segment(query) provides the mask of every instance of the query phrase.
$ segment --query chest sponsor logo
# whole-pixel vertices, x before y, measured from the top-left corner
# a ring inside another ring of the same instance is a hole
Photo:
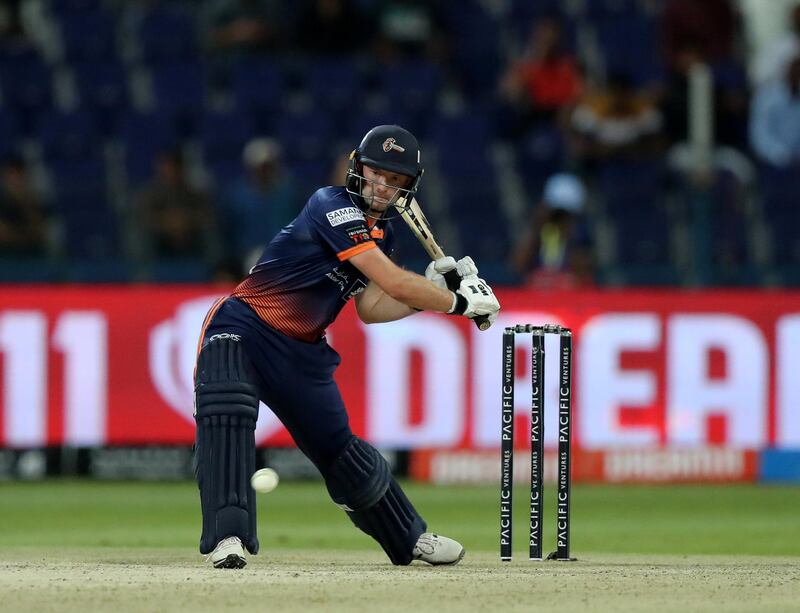
[[[347,207],[335,210],[327,213],[326,216],[331,226],[335,227],[345,223],[356,221],[364,221],[365,219],[363,214],[357,207]]]

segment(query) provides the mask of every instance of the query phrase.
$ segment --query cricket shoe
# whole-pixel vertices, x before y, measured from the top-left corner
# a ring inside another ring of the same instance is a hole
[[[423,533],[419,538],[413,550],[413,558],[416,560],[421,560],[433,565],[454,565],[461,561],[465,554],[465,549],[461,544],[451,538],[431,533]]]
[[[242,568],[247,564],[242,543],[238,537],[232,536],[224,539],[219,542],[214,550],[208,555],[207,560],[210,560],[215,568],[238,569]]]

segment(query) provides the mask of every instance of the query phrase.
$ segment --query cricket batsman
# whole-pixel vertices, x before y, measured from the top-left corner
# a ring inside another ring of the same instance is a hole
[[[371,129],[352,153],[345,187],[322,187],[311,196],[299,215],[270,241],[256,265],[230,295],[215,302],[206,317],[201,334],[195,374],[196,475],[201,497],[202,527],[200,550],[218,568],[240,568],[246,565],[245,550],[255,555],[259,548],[256,527],[256,499],[248,481],[255,470],[255,428],[260,400],[269,406],[322,475],[331,498],[359,528],[378,542],[394,565],[406,565],[417,559],[432,564],[456,564],[463,558],[464,548],[456,540],[432,533],[392,475],[388,464],[374,447],[351,432],[347,412],[333,376],[341,358],[326,342],[325,331],[348,301],[354,299],[359,318],[367,324],[393,321],[427,310],[472,318],[483,315],[494,321],[501,306],[470,258],[442,258],[430,263],[424,277],[400,268],[391,259],[393,238],[390,209],[400,196],[413,197],[424,172],[417,138],[399,126],[382,125]],[[456,268],[461,285],[450,292],[442,275]]]

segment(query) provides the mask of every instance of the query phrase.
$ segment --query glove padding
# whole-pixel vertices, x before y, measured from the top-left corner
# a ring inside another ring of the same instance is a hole
[[[425,277],[438,286],[453,291],[457,291],[460,285],[461,279],[471,276],[477,276],[478,272],[477,267],[471,257],[466,256],[457,261],[453,257],[447,256],[430,262],[425,271]],[[455,269],[456,275],[451,274]]]
[[[486,282],[475,275],[471,275],[461,281],[460,287],[455,293],[456,299],[450,314],[463,315],[471,319],[481,315],[486,315],[492,323],[495,320],[500,309],[500,305],[491,288]]]

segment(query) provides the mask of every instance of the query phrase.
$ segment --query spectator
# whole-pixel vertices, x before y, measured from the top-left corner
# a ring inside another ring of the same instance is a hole
[[[210,51],[216,55],[235,56],[244,54],[264,52],[277,49],[284,45],[291,36],[292,27],[287,27],[292,21],[284,3],[279,0],[213,0],[206,5],[204,31],[207,32],[207,43]]]
[[[373,42],[376,54],[386,62],[408,59],[425,59],[435,62],[442,62],[447,55],[448,47],[444,25],[437,0],[380,0],[374,14],[376,34]]]
[[[711,63],[731,58],[739,27],[738,16],[729,0],[671,0],[665,7],[662,17],[662,28],[667,62],[671,66],[680,61],[680,55],[688,48],[694,48],[704,60]]]
[[[790,29],[763,51],[758,58],[754,70],[754,79],[757,84],[783,80],[789,65],[793,58],[800,55],[800,4],[796,4],[791,11],[789,18]]]
[[[362,12],[357,9],[352,0],[306,0],[304,9],[298,21],[299,26],[297,40],[301,52],[322,55],[342,55],[356,52],[363,44],[364,33],[371,30],[362,17]]]
[[[713,168],[733,173],[743,185],[752,181],[753,166],[742,152],[747,146],[748,97],[743,69],[729,63],[728,79],[719,78],[726,70],[712,70],[713,85],[713,126],[711,160]],[[689,141],[689,92],[690,74],[697,63],[706,63],[696,48],[687,45],[678,55],[666,87],[666,93],[661,102],[666,136],[670,147],[668,157],[671,168],[683,175],[692,175],[698,170],[695,152]],[[731,72],[738,72],[740,76],[731,77]]]
[[[12,158],[5,161],[2,166],[2,185],[0,185],[0,256],[44,256],[49,252],[47,215],[41,202],[30,187],[25,165],[21,158]]]
[[[580,94],[582,86],[580,72],[572,55],[564,50],[561,21],[554,17],[546,17],[536,21],[532,27],[526,49],[520,56],[511,60],[501,80],[501,94],[514,110],[518,125],[513,128],[517,134],[542,121],[552,122],[563,109],[570,109]]]
[[[151,183],[142,190],[137,198],[136,207],[140,222],[146,258],[202,258],[211,266],[219,255],[219,240],[215,232],[215,222],[212,208],[207,194],[193,186],[187,181],[183,158],[178,151],[165,151],[156,156],[154,177]]]
[[[627,76],[610,76],[607,86],[602,90],[590,96],[576,107],[571,119],[572,144],[577,157],[587,160],[593,160],[624,157],[637,158],[657,151],[662,127],[662,117],[654,102],[650,96],[634,88]]]
[[[246,171],[245,177],[233,183],[226,191],[222,200],[222,216],[225,222],[226,242],[231,256],[245,263],[258,256],[253,250],[259,250],[287,224],[291,221],[299,210],[293,181],[283,168],[280,145],[272,138],[255,138],[246,145],[243,154],[243,160]]]
[[[772,166],[784,168],[795,166],[800,173],[800,54],[789,63],[783,80],[775,82],[767,82],[760,86],[754,101],[750,126],[752,147],[759,158]]]
[[[735,52],[741,45],[740,17],[730,0],[672,0],[666,7],[662,16],[663,44],[668,74],[662,106],[665,122],[665,131],[672,144],[686,142],[688,129],[689,72],[696,63],[706,64],[711,68],[714,81],[714,140],[718,144],[741,150],[746,147],[746,130],[749,94],[744,64]]]
[[[543,288],[568,288],[593,284],[593,267],[592,242],[583,213],[585,198],[585,190],[580,180],[574,175],[563,173],[551,176],[546,182],[542,202],[534,211],[527,230],[512,254],[512,265],[517,272],[525,277],[527,285]]]

